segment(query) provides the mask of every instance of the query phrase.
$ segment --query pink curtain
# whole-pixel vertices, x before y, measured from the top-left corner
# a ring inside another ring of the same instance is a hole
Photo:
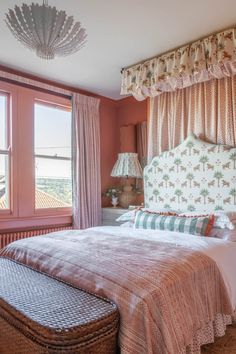
[[[136,125],[136,133],[137,139],[136,137],[137,143],[137,151],[141,165],[144,168],[147,162],[147,122],[145,121],[137,124]]]
[[[190,133],[194,133],[198,136],[210,142],[235,146],[236,144],[236,76],[227,78],[215,79],[207,82],[196,84],[188,88],[176,90],[175,92],[169,92],[163,93],[159,96],[150,99],[150,112],[149,123],[148,146],[148,157],[149,163],[154,156],[159,154],[164,151],[171,149],[180,144]]]
[[[99,108],[100,100],[82,95],[78,94],[73,94],[73,106],[72,133],[72,164],[73,186],[73,228],[83,229],[89,227],[96,226],[101,224],[101,187],[100,164],[100,133]]]

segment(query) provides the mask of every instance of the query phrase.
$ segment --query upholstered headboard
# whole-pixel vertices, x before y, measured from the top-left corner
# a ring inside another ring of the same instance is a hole
[[[182,144],[170,151],[165,152],[158,156],[153,158],[151,164],[146,166],[144,170],[144,178],[145,206],[152,208],[169,209],[181,211],[212,211],[217,210],[236,211],[236,148],[231,148],[224,145],[217,145],[205,142],[199,139],[195,135],[190,135]]]

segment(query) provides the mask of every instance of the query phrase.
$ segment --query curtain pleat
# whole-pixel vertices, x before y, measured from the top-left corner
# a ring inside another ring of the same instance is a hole
[[[194,133],[201,138],[213,143],[224,144],[232,146],[236,146],[236,76],[227,78],[215,79],[207,82],[196,84],[190,87],[170,92],[162,93],[162,95],[150,99],[150,111],[148,141],[148,159],[149,163],[153,157],[173,148],[180,144],[190,133]]]
[[[101,224],[101,186],[100,163],[100,127],[99,108],[100,100],[78,94],[73,94],[72,115],[72,165],[73,187],[73,227],[80,229],[96,226]]]
[[[137,143],[137,151],[139,159],[140,162],[142,167],[145,167],[147,160],[147,122],[145,121],[137,124],[136,125],[136,133],[137,139],[136,137]]]

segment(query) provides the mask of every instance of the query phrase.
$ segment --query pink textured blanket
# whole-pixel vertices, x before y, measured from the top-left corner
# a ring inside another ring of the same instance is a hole
[[[1,256],[7,257],[38,270],[110,299],[118,305],[121,317],[119,341],[122,353],[139,354],[177,354],[190,343],[195,332],[214,319],[216,313],[231,314],[232,312],[225,286],[218,268],[213,260],[201,252],[164,242],[134,238],[98,233],[91,229],[83,231],[66,231],[15,242],[2,251]]]

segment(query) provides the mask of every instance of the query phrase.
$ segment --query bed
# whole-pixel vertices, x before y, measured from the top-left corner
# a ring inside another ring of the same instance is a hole
[[[1,252],[1,256],[14,260],[31,268],[85,289],[93,293],[109,298],[117,304],[121,318],[119,340],[121,354],[199,354],[201,345],[215,341],[214,337],[224,334],[226,326],[232,322],[236,305],[236,280],[235,276],[236,262],[236,243],[213,237],[202,237],[176,231],[113,227],[98,227],[85,230],[62,231],[38,237],[17,241],[9,245]],[[178,147],[155,158],[144,170],[145,197],[145,205],[148,209],[196,213],[214,213],[215,210],[236,213],[236,150],[226,146],[209,144],[198,139],[192,135]]]

